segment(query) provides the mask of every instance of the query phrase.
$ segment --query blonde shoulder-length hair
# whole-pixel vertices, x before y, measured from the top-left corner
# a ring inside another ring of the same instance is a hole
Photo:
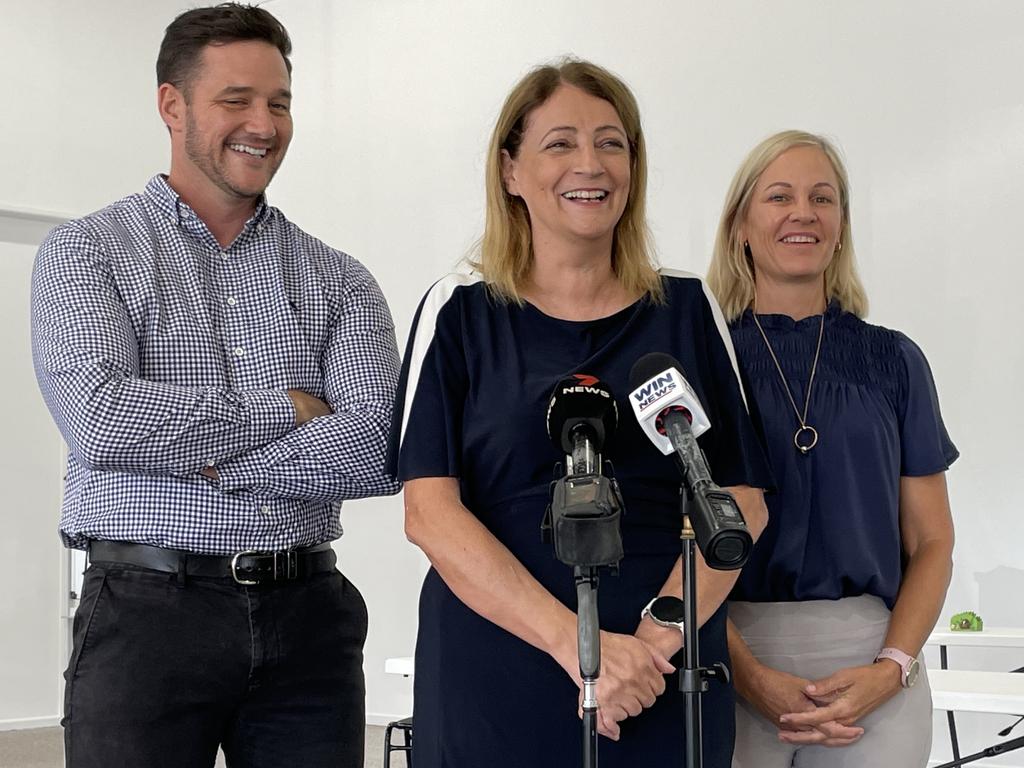
[[[763,171],[780,155],[795,147],[811,146],[820,149],[830,161],[840,186],[841,226],[837,250],[825,272],[824,281],[826,300],[836,299],[843,310],[864,318],[868,309],[867,297],[856,270],[850,211],[850,187],[848,175],[839,152],[834,144],[822,136],[795,130],[788,130],[770,136],[755,147],[747,156],[736,173],[728,190],[718,228],[708,275],[708,284],[718,301],[728,322],[734,320],[753,304],[755,292],[754,268],[751,259],[739,237],[739,230],[748,212],[756,185]]]
[[[517,157],[530,114],[545,102],[564,83],[611,103],[623,124],[629,145],[631,168],[629,193],[625,209],[615,228],[612,252],[612,268],[621,284],[629,291],[647,295],[657,302],[663,299],[663,289],[654,260],[646,217],[647,158],[637,101],[622,80],[603,68],[585,60],[565,59],[555,63],[537,67],[520,80],[507,97],[491,136],[486,161],[486,208],[484,233],[469,264],[482,275],[495,297],[522,304],[520,292],[532,267],[533,251],[529,213],[523,199],[508,193],[502,175],[502,152]]]

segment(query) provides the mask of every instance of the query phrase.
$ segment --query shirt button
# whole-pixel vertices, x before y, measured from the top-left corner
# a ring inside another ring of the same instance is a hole
[[[233,306],[237,305],[238,301],[236,297],[232,296],[228,297],[226,301],[229,306]]]
[[[222,259],[226,260],[230,257],[227,251],[222,251],[221,250],[220,255]]]
[[[266,514],[270,514],[272,508],[268,505],[263,505],[260,509],[261,513]]]
[[[244,348],[240,347],[235,347],[233,352],[236,357],[242,357],[246,354]]]
[[[216,464],[216,460],[211,458],[206,461],[206,466],[209,467],[214,467]]]

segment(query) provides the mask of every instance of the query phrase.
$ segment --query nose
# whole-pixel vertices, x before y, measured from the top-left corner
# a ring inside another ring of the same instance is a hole
[[[790,218],[796,221],[805,222],[814,222],[817,218],[817,214],[809,200],[797,198],[793,208],[790,214]]]
[[[602,159],[593,144],[588,142],[582,142],[580,145],[576,154],[576,173],[593,177],[601,176],[604,172]]]
[[[250,107],[247,114],[246,127],[247,132],[259,138],[267,140],[274,138],[277,132],[273,114],[272,114],[269,104],[254,101]]]

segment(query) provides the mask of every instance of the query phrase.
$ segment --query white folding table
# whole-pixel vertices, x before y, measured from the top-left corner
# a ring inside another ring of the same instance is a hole
[[[988,672],[948,669],[948,646],[985,647],[1011,647],[1024,648],[1024,628],[991,627],[978,632],[939,629],[932,633],[927,644],[939,647],[941,669],[928,672],[934,708],[946,711],[954,763],[961,760],[954,715],[954,711],[967,711],[1019,715],[1024,714],[1024,675],[1016,672]],[[977,756],[990,756],[1022,747],[1021,738],[987,748]]]

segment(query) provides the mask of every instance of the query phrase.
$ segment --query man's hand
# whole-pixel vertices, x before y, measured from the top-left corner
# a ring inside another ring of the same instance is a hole
[[[292,402],[295,413],[296,428],[315,418],[333,413],[332,409],[323,401],[301,390],[289,389],[287,393]],[[200,474],[215,482],[219,481],[219,474],[215,466],[207,466],[200,469]]]
[[[296,416],[296,426],[300,426],[315,418],[333,413],[332,409],[323,401],[301,390],[290,389],[286,391],[292,401]]]

